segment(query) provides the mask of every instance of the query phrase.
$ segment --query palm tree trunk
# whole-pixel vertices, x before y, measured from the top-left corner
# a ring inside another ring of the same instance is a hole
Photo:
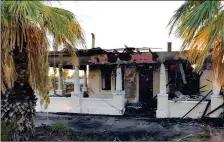
[[[8,136],[10,141],[14,140],[18,141],[19,140],[29,140],[34,134],[34,127],[35,129],[34,122],[36,100],[33,89],[31,87],[28,81],[28,73],[27,69],[28,65],[27,53],[25,49],[21,52],[18,51],[18,48],[15,48],[14,52],[13,50],[13,55],[15,63],[16,71],[18,75],[17,79],[14,83],[14,87],[8,90],[4,95],[1,95],[1,104],[2,102],[1,111],[1,120],[6,123],[8,124],[12,123],[15,124],[16,128],[12,133]]]

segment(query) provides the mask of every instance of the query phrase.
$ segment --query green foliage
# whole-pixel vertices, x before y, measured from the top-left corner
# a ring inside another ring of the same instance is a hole
[[[58,121],[54,123],[53,123],[51,127],[52,131],[59,133],[64,132],[67,130],[68,130],[68,126],[66,121]]]
[[[78,65],[78,58],[76,54],[76,48],[77,44],[85,45],[83,33],[81,26],[73,13],[67,10],[46,5],[43,1],[37,1],[31,0],[29,1],[1,1],[1,57],[1,90],[5,93],[7,89],[10,89],[18,78],[18,74],[15,68],[15,63],[13,57],[8,55],[15,49],[18,49],[18,51],[22,52],[26,51],[28,61],[27,74],[29,82],[32,87],[41,97],[45,101],[45,105],[49,103],[48,92],[49,94],[49,76],[48,78],[49,66],[48,57],[49,45],[48,36],[49,34],[53,36],[53,41],[58,45],[63,44],[67,48],[70,53],[72,57],[72,61],[73,65]]]
[[[1,121],[1,129],[2,127],[1,134],[1,141],[9,141],[11,136],[16,128],[16,127],[15,123],[13,123]]]
[[[224,71],[223,73],[224,65],[224,45],[223,47],[224,39],[224,14],[223,5],[220,0],[210,1],[200,0],[202,1],[198,1],[192,0],[194,1],[186,1],[175,13],[171,19],[168,25],[170,26],[170,35],[175,27],[175,32],[178,38],[183,39],[182,50],[190,50],[185,54],[185,58],[189,60],[193,64],[197,65],[195,69],[196,71],[200,71],[202,68],[206,59],[211,55],[212,61],[212,65],[214,72],[218,72],[218,81],[220,85],[224,85]]]

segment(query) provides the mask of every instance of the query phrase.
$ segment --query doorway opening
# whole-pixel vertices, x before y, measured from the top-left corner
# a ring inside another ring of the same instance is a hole
[[[139,71],[139,102],[146,103],[150,103],[152,101],[153,97],[153,70],[147,68],[145,69],[141,69],[137,70]]]

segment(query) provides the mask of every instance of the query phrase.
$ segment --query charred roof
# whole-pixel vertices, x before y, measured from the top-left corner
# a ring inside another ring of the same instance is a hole
[[[152,52],[150,48],[142,47],[144,48],[138,48],[130,47],[114,49],[103,49],[99,47],[96,48],[86,49],[78,49],[76,52],[77,56],[78,54],[80,66],[85,65],[97,65],[108,64],[112,65],[113,64],[117,64],[117,60],[118,58],[122,61],[121,64],[155,64],[161,62],[165,62],[169,61],[176,62],[183,62],[184,60],[178,57],[180,52],[175,51],[165,52]],[[65,48],[60,51],[50,51],[49,54],[49,61],[51,68],[53,65],[58,66],[61,60],[62,60],[63,68],[72,68],[71,56],[66,48]],[[62,57],[63,59],[59,59]]]

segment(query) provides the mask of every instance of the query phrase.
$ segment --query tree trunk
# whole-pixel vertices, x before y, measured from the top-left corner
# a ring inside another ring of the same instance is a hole
[[[34,134],[34,127],[35,129],[34,122],[35,110],[36,102],[36,98],[34,94],[34,92],[30,85],[28,81],[28,69],[27,71],[28,64],[27,53],[25,49],[21,52],[18,51],[17,47],[13,52],[14,62],[15,60],[15,66],[18,77],[16,81],[14,83],[14,87],[10,89],[8,89],[6,93],[2,95],[1,96],[1,104],[2,102],[1,111],[1,120],[7,124],[9,124],[8,125],[12,123],[16,126],[12,133],[9,134],[8,139],[8,140],[12,141],[25,140],[29,140]]]

